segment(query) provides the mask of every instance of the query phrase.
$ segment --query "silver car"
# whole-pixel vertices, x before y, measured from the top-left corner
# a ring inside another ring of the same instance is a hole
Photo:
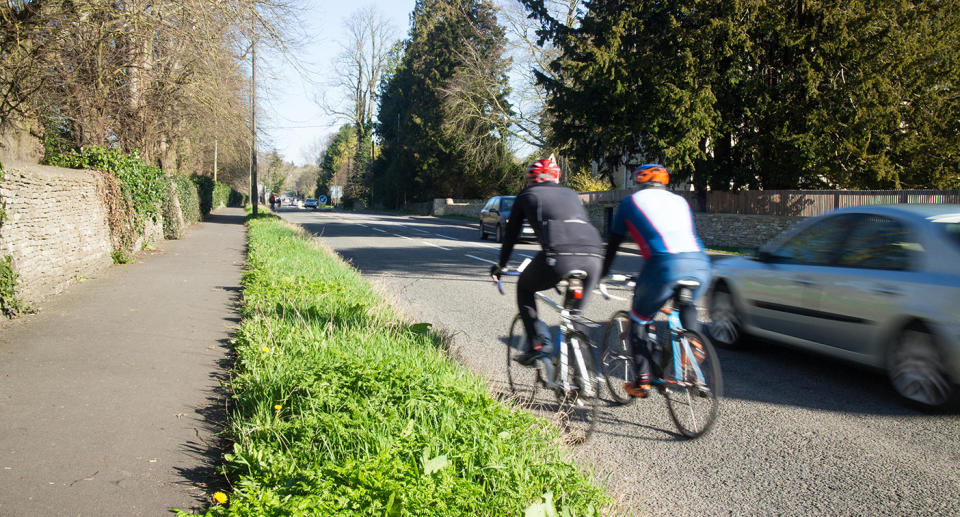
[[[712,337],[719,345],[731,347],[741,344],[745,334],[767,338],[809,350],[885,370],[896,392],[912,403],[931,410],[960,403],[960,252],[960,205],[908,205],[849,207],[804,221],[762,247],[754,257],[725,257],[714,263],[714,277],[708,297]]]

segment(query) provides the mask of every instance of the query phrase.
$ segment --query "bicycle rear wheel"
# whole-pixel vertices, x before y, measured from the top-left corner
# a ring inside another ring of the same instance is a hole
[[[567,377],[558,381],[566,380],[567,389],[559,388],[555,390],[557,397],[556,422],[563,430],[566,441],[575,444],[585,443],[590,437],[595,427],[597,418],[597,404],[600,388],[600,381],[595,368],[591,343],[585,335],[577,331],[567,333],[565,345],[569,347]]]
[[[722,395],[722,377],[719,361],[712,345],[701,333],[690,330],[683,330],[678,337],[679,342],[673,346],[681,346],[679,371],[675,373],[673,360],[667,363],[666,378],[673,382],[664,385],[663,390],[671,417],[678,429],[685,437],[694,438],[701,436],[711,428],[718,414],[719,400]],[[684,342],[689,345],[692,356],[685,351]]]
[[[509,386],[514,399],[520,405],[528,407],[534,402],[540,382],[538,378],[539,372],[539,367],[526,367],[516,362],[515,358],[524,352],[527,348],[526,335],[521,317],[518,313],[512,321],[506,350],[507,372]]]
[[[618,405],[627,405],[632,403],[636,400],[624,391],[624,383],[634,381],[636,374],[630,343],[630,329],[631,319],[629,313],[625,311],[618,311],[612,317],[604,329],[602,345],[602,373],[611,396]]]

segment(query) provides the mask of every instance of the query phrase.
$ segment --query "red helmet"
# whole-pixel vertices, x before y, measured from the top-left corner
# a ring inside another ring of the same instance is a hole
[[[552,159],[539,159],[531,164],[527,170],[527,180],[528,184],[538,183],[548,181],[558,183],[561,175],[561,170]]]
[[[669,183],[669,171],[664,167],[658,164],[646,164],[636,168],[633,172],[634,182],[639,185],[647,183],[654,182],[666,185]]]

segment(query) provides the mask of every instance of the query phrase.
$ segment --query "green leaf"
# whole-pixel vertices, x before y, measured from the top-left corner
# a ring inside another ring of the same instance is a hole
[[[450,463],[445,455],[440,455],[429,460],[424,463],[424,472],[426,475],[430,475],[437,471],[447,467],[451,464]]]

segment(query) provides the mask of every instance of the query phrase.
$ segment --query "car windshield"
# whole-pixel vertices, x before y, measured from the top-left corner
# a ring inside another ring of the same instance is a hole
[[[510,213],[515,198],[502,198],[501,207],[501,213]]]

